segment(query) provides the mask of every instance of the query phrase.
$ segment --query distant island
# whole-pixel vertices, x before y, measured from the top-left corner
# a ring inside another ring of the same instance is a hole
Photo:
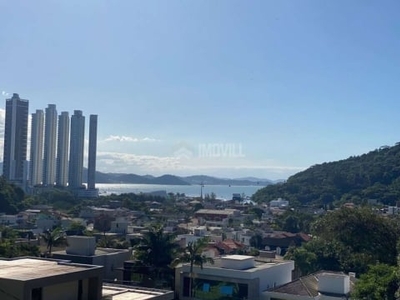
[[[231,179],[227,178],[220,178],[203,175],[198,175],[182,177],[168,174],[160,176],[143,175],[120,173],[110,173],[96,172],[96,183],[103,183],[140,184],[148,184],[171,185],[221,185],[244,186],[265,186],[273,184],[281,181],[275,181],[252,177],[248,177]],[[87,176],[87,171],[85,168],[83,177],[85,182]]]

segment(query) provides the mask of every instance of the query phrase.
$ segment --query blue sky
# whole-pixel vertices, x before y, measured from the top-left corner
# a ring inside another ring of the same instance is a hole
[[[30,101],[30,111],[46,107],[48,103],[55,103],[59,112],[81,109],[85,115],[99,114],[98,143],[98,171],[159,175],[167,172],[180,175],[205,174],[227,177],[255,176],[275,179],[284,178],[314,164],[341,159],[366,152],[384,145],[392,145],[399,141],[400,83],[400,2],[396,0],[378,1],[361,0],[243,1],[228,0],[180,1],[87,0],[49,1],[0,0],[0,90],[4,99],[14,91]],[[211,149],[207,157],[198,157],[201,144]]]

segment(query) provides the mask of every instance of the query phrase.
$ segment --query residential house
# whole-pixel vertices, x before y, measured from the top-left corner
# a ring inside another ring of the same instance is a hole
[[[111,227],[110,232],[113,233],[117,233],[124,234],[128,233],[128,226],[131,225],[131,222],[129,221],[124,217],[119,217],[115,220],[111,222]]]
[[[9,260],[0,260],[0,299],[5,300],[51,300],[55,299],[60,300],[70,300],[74,299],[91,300],[96,300],[101,299],[102,291],[102,267],[100,266],[77,264],[59,261],[34,258],[18,258]]]
[[[276,208],[285,209],[289,207],[289,201],[285,200],[281,198],[278,198],[278,199],[270,201],[269,206],[271,208]]]
[[[98,265],[103,266],[103,278],[106,280],[115,281],[113,280],[122,281],[122,272],[118,270],[123,267],[124,261],[129,260],[132,254],[132,249],[96,248],[96,244],[95,237],[83,236],[68,236],[67,241],[68,245],[65,251],[54,251],[52,254],[52,258],[66,260],[76,263],[81,263],[91,265]]]
[[[111,300],[124,299],[128,300],[139,299],[170,300],[174,299],[174,292],[156,289],[148,289],[123,285],[107,284],[102,282],[102,267],[93,265],[77,264],[58,260],[23,257],[11,259],[0,260],[0,299],[5,300]]]
[[[247,248],[245,245],[238,242],[234,240],[230,239],[227,239],[216,243],[215,246],[220,252],[222,254],[238,254],[238,252],[243,251]]]
[[[282,231],[272,231],[274,232],[264,233],[263,238],[262,244],[263,244],[266,250],[275,250],[278,255],[284,255],[290,246],[301,246],[302,243],[307,242],[312,238],[304,233],[293,233]]]
[[[272,287],[282,285],[291,282],[294,265],[294,261],[276,261],[267,263],[256,260],[255,257],[243,255],[229,255],[219,257],[214,259],[214,264],[205,264],[202,268],[195,266],[193,271],[195,275],[194,284],[192,288],[195,299],[219,299],[225,296],[236,299],[259,300],[262,293]],[[179,299],[183,300],[190,299],[190,264],[182,264],[175,268],[175,290]]]
[[[261,300],[272,300],[276,299],[283,300],[330,300],[349,299],[349,296],[354,286],[356,280],[354,274],[346,275],[346,274],[328,271],[322,271],[305,276],[279,287],[273,288],[263,293]]]
[[[221,210],[211,209],[201,209],[195,212],[195,217],[198,219],[199,225],[211,226],[220,227],[224,227],[228,226],[229,222],[229,219],[236,219],[241,218],[241,214],[239,210],[233,209],[225,209]]]

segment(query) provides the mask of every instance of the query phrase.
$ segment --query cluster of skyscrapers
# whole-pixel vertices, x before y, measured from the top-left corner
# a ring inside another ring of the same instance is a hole
[[[75,110],[71,118],[68,112],[62,112],[58,115],[55,104],[49,104],[45,111],[39,109],[32,113],[30,153],[29,164],[27,160],[28,126],[29,104],[28,100],[20,99],[19,94],[13,94],[12,98],[6,100],[5,128],[4,141],[3,174],[9,181],[18,183],[27,188],[56,186],[61,187],[67,187],[73,190],[81,190],[85,188],[83,184],[84,147],[85,135],[85,117],[81,110]],[[97,115],[90,115],[89,128],[88,164],[87,192],[92,195],[96,193],[95,184],[97,141]]]

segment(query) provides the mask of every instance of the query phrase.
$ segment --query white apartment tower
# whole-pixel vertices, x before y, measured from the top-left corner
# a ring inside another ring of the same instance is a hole
[[[43,173],[43,185],[54,185],[55,181],[56,165],[56,150],[57,128],[57,112],[55,104],[49,104],[46,109],[45,116],[45,125],[44,148]]]
[[[32,113],[31,128],[31,137],[30,160],[30,172],[29,177],[31,186],[35,186],[42,183],[43,175],[43,142],[44,134],[43,136],[44,122],[44,114],[43,110],[36,110],[36,112]]]
[[[75,110],[71,118],[70,148],[69,163],[69,175],[68,186],[71,188],[81,188],[82,184],[84,149],[84,140],[85,122],[85,118],[80,110]]]
[[[63,112],[59,115],[58,124],[58,131],[57,148],[56,171],[56,185],[66,187],[68,182],[68,157],[69,145],[70,121],[68,112]]]
[[[95,189],[95,183],[96,163],[97,141],[97,124],[98,116],[96,115],[90,115],[89,126],[89,137],[88,158],[88,184],[87,188],[90,189]]]

